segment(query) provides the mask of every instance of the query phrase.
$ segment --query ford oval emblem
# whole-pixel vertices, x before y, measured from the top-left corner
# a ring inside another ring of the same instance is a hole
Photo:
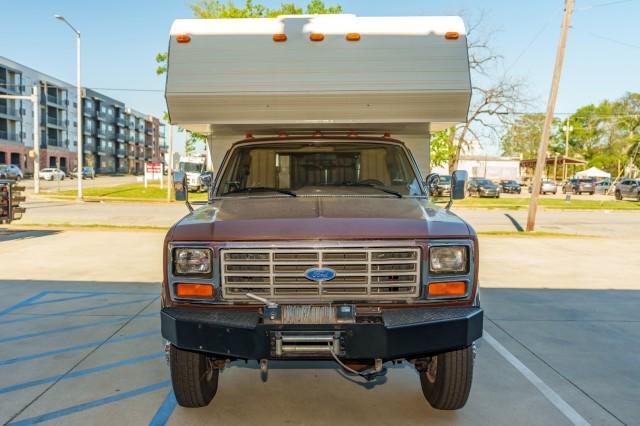
[[[330,268],[311,268],[306,270],[304,274],[305,277],[310,280],[319,282],[322,281],[329,281],[336,277],[336,271]]]

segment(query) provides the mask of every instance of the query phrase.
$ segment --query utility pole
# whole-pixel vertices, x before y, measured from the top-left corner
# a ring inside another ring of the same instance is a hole
[[[569,135],[572,130],[573,132],[573,127],[567,122],[567,124],[563,126],[562,130],[565,131],[565,151],[563,163],[563,181],[566,181],[567,177],[567,171],[566,158],[568,157],[569,145]]]
[[[560,40],[557,52],[552,83],[550,91],[542,135],[539,147],[534,176],[532,192],[529,206],[526,230],[528,232],[534,231],[539,196],[541,185],[542,172],[546,162],[546,154],[549,141],[549,137],[558,91],[566,44],[567,35],[574,6],[574,0],[566,0]]]
[[[33,175],[34,181],[34,193],[39,193],[40,191],[39,179],[40,161],[40,109],[38,84],[33,87],[32,95],[0,95],[0,99],[15,100],[27,100],[32,102],[33,110],[33,119],[34,159],[34,171]]]

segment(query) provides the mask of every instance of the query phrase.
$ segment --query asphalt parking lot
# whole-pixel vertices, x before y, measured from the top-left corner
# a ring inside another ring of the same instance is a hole
[[[518,267],[529,252],[540,251],[540,247],[549,245],[574,255],[579,246],[582,254],[597,253],[606,239],[522,239],[487,237],[482,239],[482,302],[486,310],[485,337],[478,344],[474,383],[468,406],[457,412],[440,412],[430,408],[420,393],[418,377],[410,365],[393,366],[382,383],[366,386],[344,377],[333,363],[272,363],[267,382],[262,382],[256,363],[234,363],[222,372],[219,393],[209,407],[193,410],[177,408],[171,394],[158,317],[162,233],[147,231],[28,231],[0,234],[0,384],[0,424],[212,424],[248,424],[258,420],[264,424],[498,424],[640,424],[640,371],[636,368],[640,342],[640,295],[635,284],[618,288],[616,282],[634,280],[637,267],[622,268],[611,282],[595,269],[587,273],[595,276],[591,286],[579,286],[585,275],[579,275],[575,283],[567,283],[567,268],[557,277],[536,269],[536,262],[523,265],[532,272],[518,278]],[[38,268],[28,268],[28,255],[37,247]],[[77,262],[68,262],[69,250],[82,247]],[[629,246],[629,258],[637,258],[640,249],[634,244]],[[552,252],[537,259],[542,264],[551,261]],[[509,255],[510,250],[519,252],[521,257]]]

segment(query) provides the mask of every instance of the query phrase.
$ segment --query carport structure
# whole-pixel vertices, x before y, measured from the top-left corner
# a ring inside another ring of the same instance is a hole
[[[556,154],[552,156],[547,155],[545,162],[545,168],[544,175],[555,181],[558,181],[558,171],[562,171],[567,170],[563,174],[562,178],[564,179],[568,176],[575,174],[577,167],[587,165],[586,161],[569,157],[562,155]],[[537,163],[537,159],[520,160],[521,175],[527,179],[531,179]]]

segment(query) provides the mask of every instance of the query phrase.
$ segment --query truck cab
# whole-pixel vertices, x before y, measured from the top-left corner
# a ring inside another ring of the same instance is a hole
[[[451,410],[465,406],[472,382],[474,341],[481,336],[483,313],[478,300],[478,237],[471,226],[428,196],[432,179],[421,177],[428,172],[429,132],[465,119],[470,93],[464,24],[456,17],[364,18],[346,15],[225,20],[180,20],[172,25],[166,95],[171,122],[207,135],[216,171],[206,204],[193,208],[165,236],[161,328],[167,344],[173,386],[178,404],[188,407],[206,406],[216,394],[220,370],[232,361],[257,361],[265,375],[271,360],[335,360],[337,367],[366,382],[385,374],[388,364],[404,362],[415,366],[425,398],[435,408]],[[464,197],[466,173],[457,171],[451,177],[451,201]],[[188,180],[183,172],[174,173],[176,199],[188,201]],[[392,56],[361,71],[364,61],[379,60],[382,51]],[[305,83],[300,77],[311,69],[317,73]],[[244,58],[254,56],[257,61],[249,68]],[[450,58],[433,62],[428,55]],[[450,82],[434,81],[438,75]],[[397,72],[400,63],[408,72]],[[384,62],[396,60],[394,68]]]

